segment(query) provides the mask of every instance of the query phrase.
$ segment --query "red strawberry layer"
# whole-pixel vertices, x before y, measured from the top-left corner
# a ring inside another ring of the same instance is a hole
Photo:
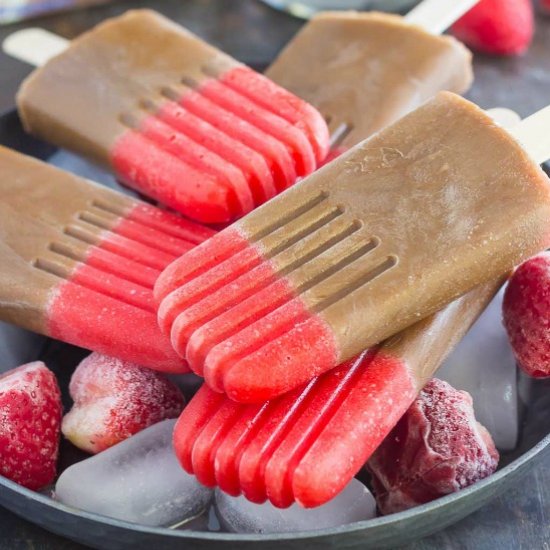
[[[120,179],[129,185],[196,220],[208,223],[225,223],[242,216],[295,182],[296,178],[307,175],[316,169],[328,152],[328,129],[322,117],[312,106],[246,67],[237,67],[216,78],[207,78],[201,83],[190,83],[191,88],[177,101],[167,100],[153,108],[156,112],[142,119],[138,126],[127,131],[117,140],[111,153],[113,166]]]
[[[216,391],[227,393],[232,399],[247,403],[265,401],[301,385],[334,365],[338,354],[332,331],[322,318],[310,312],[301,298],[296,295],[288,279],[277,272],[276,267],[267,260],[257,246],[253,245],[235,228],[230,228],[184,256],[169,266],[157,281],[155,293],[162,301],[159,308],[159,319],[162,330],[171,336],[172,344],[178,353],[188,361],[192,370],[205,378],[210,387]],[[310,359],[312,355],[317,358],[314,363]]]
[[[38,490],[54,481],[59,448],[59,440],[62,409],[60,392],[54,374],[41,362],[33,362],[0,375],[0,475],[33,490]]]
[[[158,329],[152,291],[154,283],[163,269],[177,258],[214,234],[212,230],[151,206],[139,204],[111,228],[102,232],[100,240],[92,239],[86,255],[72,272],[51,293],[48,311],[48,333],[53,337],[79,346],[162,371],[181,372],[188,370],[183,360],[174,352],[167,337],[163,336]]]
[[[183,409],[184,398],[178,387],[160,374],[146,368],[96,353],[92,354],[82,361],[73,374],[69,389],[74,402],[72,409],[63,419],[62,429],[65,436],[76,446],[90,453],[98,453],[142,430],[151,425],[166,419],[177,417]]]

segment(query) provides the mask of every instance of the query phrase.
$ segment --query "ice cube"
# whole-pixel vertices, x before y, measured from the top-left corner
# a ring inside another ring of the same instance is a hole
[[[40,351],[46,339],[42,336],[22,329],[13,325],[6,323],[0,321],[0,373],[10,370],[20,365],[37,360]]]
[[[247,500],[243,496],[235,497],[230,496],[217,489],[215,495],[216,511],[222,527],[232,532],[245,533],[283,533],[316,530],[322,528],[331,528],[373,518],[376,514],[376,504],[373,496],[365,486],[354,478],[341,493],[329,502],[317,508],[305,509],[296,504],[286,509],[279,509],[269,503],[255,504]]]
[[[513,450],[518,442],[520,409],[518,405],[517,370],[515,361],[502,321],[502,306],[503,290],[495,298],[437,373],[437,377],[448,382],[457,389],[466,390],[472,395],[476,417],[480,423],[485,426],[492,436],[497,448],[502,451]]]
[[[212,491],[198,483],[195,477],[188,474],[182,469],[173,452],[172,435],[176,420],[166,420],[152,426],[99,454],[73,465],[62,473],[55,487],[55,498],[65,504],[88,511],[135,523],[152,526],[170,526],[201,514],[207,508],[212,496]]]

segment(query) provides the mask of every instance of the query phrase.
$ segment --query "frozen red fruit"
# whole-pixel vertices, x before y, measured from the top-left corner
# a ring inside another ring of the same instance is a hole
[[[80,363],[72,377],[69,389],[74,402],[73,408],[63,417],[62,432],[77,447],[91,453],[98,453],[148,427],[165,419],[176,418],[182,411],[184,404],[184,398],[177,386],[159,373],[140,366],[96,353],[93,353]]]
[[[476,421],[471,396],[466,392],[456,390],[444,381],[434,379],[427,384],[413,404],[368,462],[367,466],[373,477],[373,486],[379,509],[384,514],[399,512],[460,490],[492,474],[497,468],[499,456],[490,435],[484,427]]]
[[[0,375],[0,474],[5,477],[30,489],[37,490],[53,482],[56,474],[62,409],[60,391],[54,374],[41,362],[33,362]]]
[[[503,305],[503,319],[514,353],[521,368],[529,375],[538,378],[550,377],[550,252],[544,252],[534,257],[523,264],[517,269],[510,280],[505,293]]]
[[[453,34],[467,45],[480,52],[497,55],[514,55],[524,53],[531,43],[534,32],[534,19],[533,6],[531,0],[482,0],[452,26]]]

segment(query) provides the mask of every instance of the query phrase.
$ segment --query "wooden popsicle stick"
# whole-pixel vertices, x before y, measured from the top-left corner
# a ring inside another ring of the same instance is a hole
[[[495,108],[489,109],[485,112],[499,125],[504,128],[512,128],[521,122],[521,117],[514,111],[510,109],[506,108],[497,107]]]
[[[410,11],[405,17],[406,22],[422,27],[425,30],[435,35],[441,34],[453,24],[457,20],[479,2],[479,0],[425,0]]]
[[[2,44],[2,49],[7,55],[36,67],[40,67],[52,58],[68,48],[70,41],[46,30],[38,28],[27,28],[13,33],[6,38]]]
[[[515,126],[509,131],[521,144],[536,162],[540,164],[550,159],[550,106],[547,106],[525,119],[519,124]]]

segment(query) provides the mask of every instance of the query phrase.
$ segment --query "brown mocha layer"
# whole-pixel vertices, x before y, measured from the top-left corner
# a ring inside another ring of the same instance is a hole
[[[130,114],[138,119],[145,114],[140,105],[143,101],[164,102],[163,89],[167,87],[175,91],[181,90],[183,77],[199,82],[207,77],[202,70],[205,66],[214,71],[221,71],[239,65],[236,61],[164,17],[151,10],[136,10],[106,21],[73,41],[68,49],[31,74],[23,83],[17,96],[18,109],[25,128],[29,132],[56,145],[76,152],[109,166],[109,152],[117,138],[129,128],[120,120],[123,115]]]
[[[36,260],[53,260],[70,271],[77,263],[54,254],[50,249],[51,243],[62,244],[77,257],[85,254],[89,245],[64,233],[64,229],[71,227],[85,231],[87,235],[100,238],[102,231],[78,218],[80,213],[94,211],[94,204],[105,204],[123,214],[130,211],[137,202],[130,198],[0,146],[0,319],[46,335],[46,310],[50,291],[60,282],[60,278],[33,266]],[[98,213],[106,225],[117,220],[116,215]]]
[[[477,106],[451,93],[442,92],[427,104],[371,138],[361,143],[335,161],[234,224],[266,250],[270,250],[274,241],[285,242],[293,229],[335,212],[333,228],[353,227],[353,232],[342,241],[287,275],[296,289],[337,266],[339,260],[357,252],[344,268],[300,294],[308,307],[319,314],[333,329],[343,361],[433,313],[480,284],[497,279],[520,262],[550,244],[550,188],[547,176],[506,131],[499,127]],[[280,268],[287,266],[293,255],[316,249],[335,232],[328,223],[271,260]],[[289,222],[272,236],[257,239],[263,230],[296,208],[320,197],[321,201],[306,214]],[[352,292],[353,284],[373,272],[372,281],[363,283]],[[372,242],[372,251],[364,250]]]
[[[330,127],[333,132],[342,122],[354,127],[343,143],[351,146],[377,132],[419,106],[438,92],[445,90],[463,94],[472,83],[471,54],[462,44],[451,37],[431,35],[418,27],[408,24],[402,17],[379,13],[327,12],[314,17],[288,44],[266,73],[268,77],[315,106],[326,118],[330,117]]]
[[[406,364],[419,392],[431,378],[451,351],[459,342],[491,301],[508,276],[505,276],[480,286],[454,301],[438,312],[409,327],[403,331],[385,341],[381,348],[382,352],[398,358]]]

